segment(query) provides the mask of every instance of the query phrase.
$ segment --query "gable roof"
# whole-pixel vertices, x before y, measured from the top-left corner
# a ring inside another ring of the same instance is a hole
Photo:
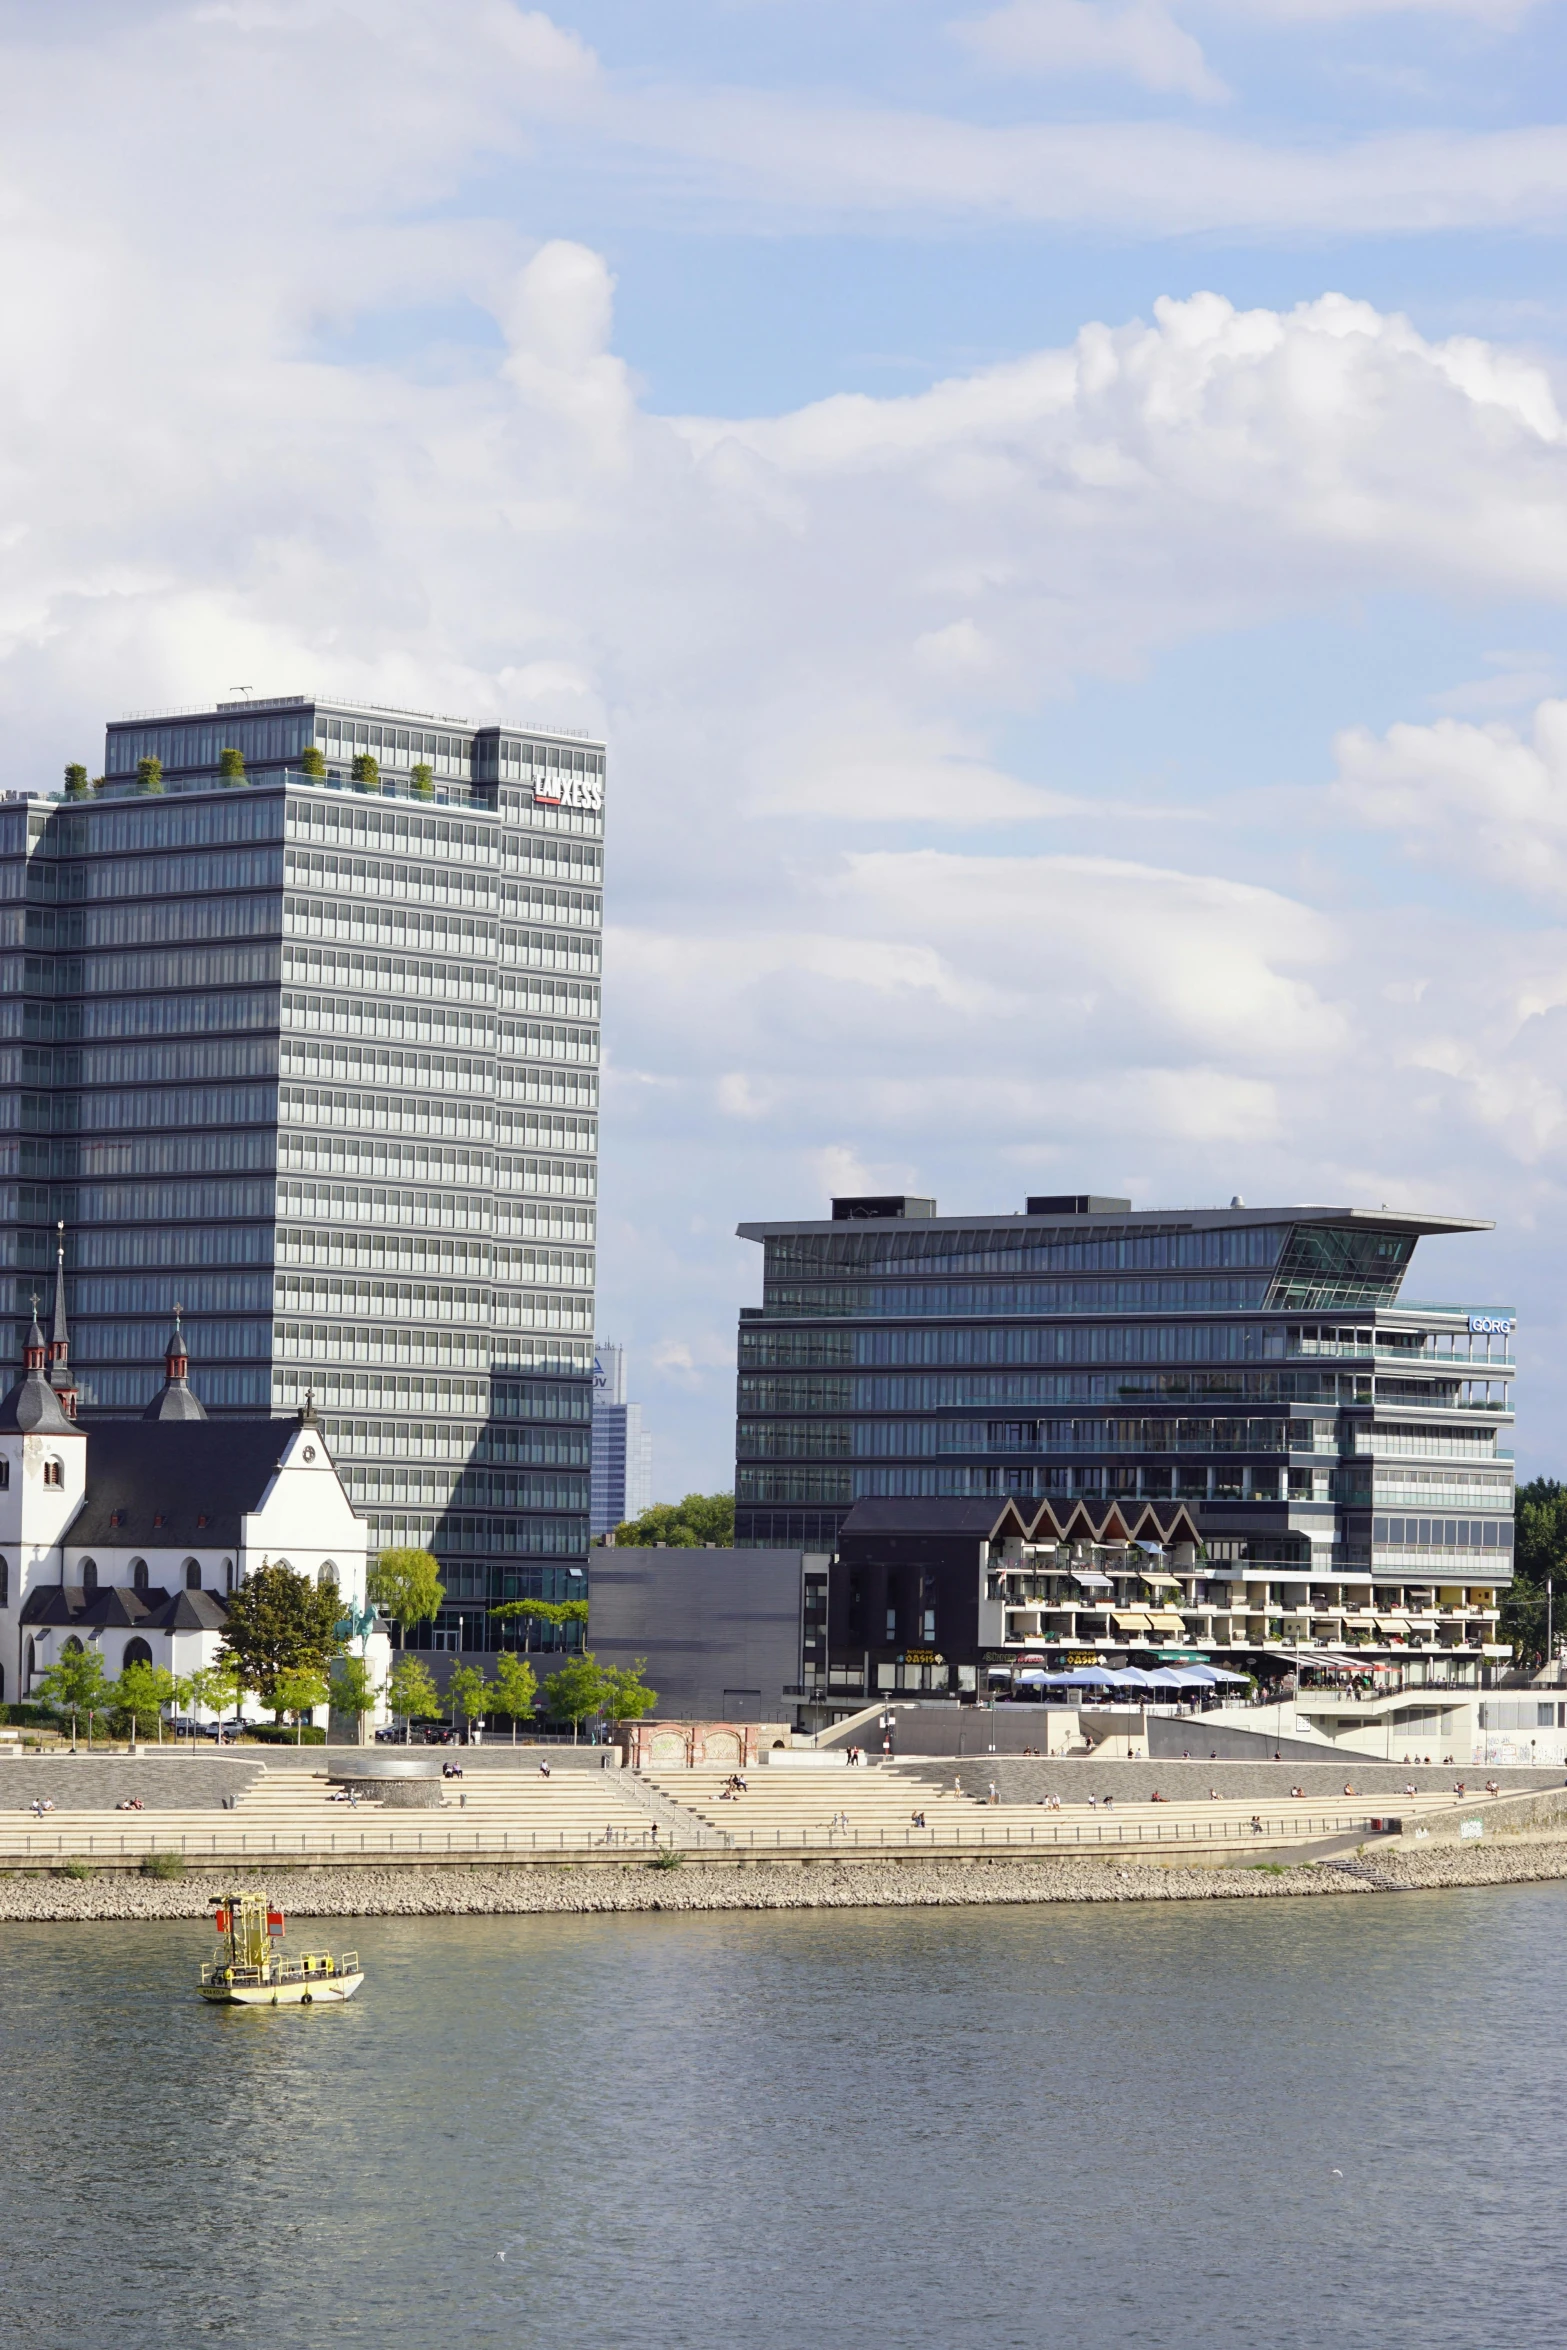
[[[298,1421],[290,1419],[205,1421],[94,1421],[88,1428],[85,1500],[64,1537],[69,1548],[184,1548],[192,1552],[240,1544],[241,1518],[259,1505]]]

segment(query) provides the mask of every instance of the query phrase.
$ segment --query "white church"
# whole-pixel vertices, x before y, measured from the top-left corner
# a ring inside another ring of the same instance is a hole
[[[191,1389],[179,1308],[166,1351],[166,1382],[139,1420],[80,1423],[66,1331],[62,1248],[56,1280],[52,1339],[46,1340],[36,1317],[25,1341],[23,1373],[0,1404],[0,1701],[31,1696],[39,1676],[71,1645],[96,1647],[110,1679],[138,1659],[183,1674],[217,1662],[229,1596],[259,1565],[283,1563],[342,1593],[345,1620],[359,1619],[350,1647],[366,1657],[381,1688],[392,1661],[387,1631],[366,1624],[367,1525],[349,1503],[310,1403],[294,1419],[210,1420]]]

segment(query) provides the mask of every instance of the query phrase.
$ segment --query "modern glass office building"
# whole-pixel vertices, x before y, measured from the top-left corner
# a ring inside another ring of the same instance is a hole
[[[1507,1307],[1415,1303],[1403,1294],[1417,1240],[1491,1229],[1470,1219],[1325,1207],[1134,1212],[1123,1199],[1031,1197],[1023,1214],[943,1218],[928,1199],[838,1199],[829,1221],[742,1224],[739,1233],[763,1246],[763,1304],[740,1317],[736,1481],[738,1544],[830,1549],[856,1501],[1017,1500],[1024,1504],[1186,1503],[1197,1525],[1226,1643],[1241,1646],[1374,1638],[1401,1613],[1447,1617],[1467,1644],[1494,1645],[1497,1589],[1511,1579],[1513,1314]]]
[[[449,1607],[423,1636],[441,1647],[486,1645],[484,1606],[500,1598],[580,1591],[588,1538],[604,784],[603,746],[568,736],[295,695],[111,723],[100,785],[81,797],[12,796],[0,812],[0,1034],[7,1171],[0,1234],[18,1324],[54,1259],[56,1222],[65,1223],[73,1344],[84,1417],[137,1413],[157,1387],[172,1306],[184,1306],[193,1386],[211,1415],[293,1412],[311,1390],[351,1495],[372,1521],[372,1544],[427,1542],[444,1563]]]

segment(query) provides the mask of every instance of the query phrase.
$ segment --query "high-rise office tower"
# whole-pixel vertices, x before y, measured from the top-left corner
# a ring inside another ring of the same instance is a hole
[[[652,1439],[642,1426],[640,1405],[627,1399],[625,1349],[617,1344],[600,1342],[594,1353],[593,1381],[591,1532],[596,1537],[642,1514],[652,1503]]]
[[[448,1607],[419,1637],[440,1647],[491,1645],[484,1610],[500,1598],[580,1592],[588,1538],[604,749],[572,736],[293,695],[110,724],[102,783],[55,799],[15,793],[0,814],[0,887],[5,895],[0,1004],[8,1181],[0,1190],[0,1233],[19,1322],[53,1270],[56,1219],[65,1221],[73,1348],[84,1417],[139,1412],[158,1384],[170,1314],[182,1305],[194,1388],[210,1415],[294,1412],[311,1390],[354,1502],[370,1516],[372,1545],[425,1542],[442,1558]]]

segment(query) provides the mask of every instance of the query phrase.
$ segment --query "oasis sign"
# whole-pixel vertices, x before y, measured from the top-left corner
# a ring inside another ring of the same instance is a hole
[[[535,804],[570,807],[593,811],[602,811],[604,804],[604,784],[599,778],[575,775],[551,774],[534,782],[533,797]]]
[[[1468,1329],[1471,1335],[1510,1335],[1516,1328],[1516,1318],[1508,1316],[1471,1314],[1468,1318]]]

